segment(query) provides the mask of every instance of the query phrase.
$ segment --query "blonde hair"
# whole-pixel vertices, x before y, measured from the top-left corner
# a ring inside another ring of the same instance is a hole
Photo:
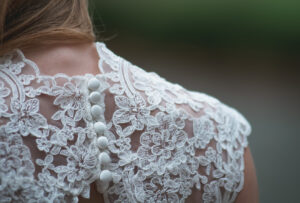
[[[79,43],[87,42],[91,42],[95,41],[95,36],[88,11],[88,0],[1,0],[0,7],[0,56],[10,51],[15,48],[25,49],[43,44],[51,44],[61,42],[68,43],[81,42]]]

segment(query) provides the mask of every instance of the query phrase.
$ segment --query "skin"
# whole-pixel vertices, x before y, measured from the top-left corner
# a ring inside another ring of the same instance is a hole
[[[87,73],[95,74],[99,74],[98,63],[99,58],[95,47],[93,43],[87,44],[63,45],[55,45],[27,50],[23,50],[26,58],[30,59],[36,63],[40,69],[42,75],[53,75],[62,72],[70,76],[75,75],[83,75]],[[258,185],[254,163],[251,153],[250,148],[246,148],[244,155],[245,166],[244,175],[244,187],[237,197],[235,203],[259,203]],[[79,197],[79,203],[100,203],[104,202],[103,197],[96,189],[96,185],[93,183],[91,187],[90,199]],[[47,111],[41,113],[50,118],[53,112],[57,111],[57,109],[48,105],[48,100],[46,97],[44,103],[41,101],[41,109],[47,109]],[[186,200],[186,202],[201,202],[201,195],[198,190],[193,190],[193,195]],[[42,108],[44,104],[46,108]],[[109,111],[113,110],[107,109]]]
[[[244,186],[242,190],[237,197],[236,201],[234,202],[239,203],[257,203],[259,202],[259,198],[258,185],[254,163],[250,149],[251,148],[247,148],[245,149],[244,158],[245,162],[244,181]]]
[[[28,50],[24,50],[25,57],[30,59],[35,62],[38,66],[40,70],[42,75],[54,75],[58,73],[62,72],[69,76],[78,75],[83,75],[87,73],[95,74],[99,74],[98,63],[99,58],[97,53],[96,48],[93,43],[83,43],[81,44],[74,44],[70,45],[66,44],[59,44],[55,45],[43,46]]]

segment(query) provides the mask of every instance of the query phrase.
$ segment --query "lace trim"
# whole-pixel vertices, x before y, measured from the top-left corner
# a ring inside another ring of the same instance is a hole
[[[18,50],[0,58],[0,192],[1,202],[17,201],[22,202],[78,202],[78,195],[89,198],[90,183],[97,181],[99,192],[103,192],[107,202],[184,202],[192,193],[193,187],[200,191],[203,202],[233,202],[243,186],[244,149],[247,145],[247,137],[251,132],[251,126],[241,114],[212,97],[202,93],[189,91],[177,84],[170,83],[156,74],[147,72],[111,52],[104,44],[99,42],[95,44],[100,58],[98,63],[101,74],[96,75],[86,74],[82,76],[69,76],[60,73],[53,76],[41,75],[35,63],[25,58],[22,52]],[[51,105],[54,109],[50,116],[45,114],[44,108]]]

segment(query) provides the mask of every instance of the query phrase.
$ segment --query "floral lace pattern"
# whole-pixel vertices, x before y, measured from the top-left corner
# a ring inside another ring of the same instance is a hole
[[[247,137],[251,131],[250,125],[244,117],[234,109],[227,106],[216,99],[202,93],[189,91],[177,84],[173,84],[154,73],[149,73],[111,52],[102,42],[95,44],[99,55],[99,69],[101,73],[95,76],[89,74],[71,77],[60,73],[54,76],[41,75],[36,64],[25,58],[21,50],[16,50],[0,58],[0,202],[78,202],[78,195],[89,199],[90,183],[99,181],[99,171],[103,170],[98,158],[100,152],[97,146],[97,136],[93,126],[87,83],[94,76],[100,81],[101,107],[112,105],[113,113],[100,112],[107,128],[105,136],[108,140],[108,151],[112,160],[106,168],[112,172],[113,180],[104,192],[106,202],[183,202],[191,195],[194,187],[201,193],[202,202],[233,202],[243,187],[244,149],[248,144]],[[44,108],[53,107],[46,112]],[[113,98],[110,102],[107,98]]]

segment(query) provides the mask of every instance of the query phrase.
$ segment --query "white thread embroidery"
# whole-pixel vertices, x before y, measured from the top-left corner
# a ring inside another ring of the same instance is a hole
[[[173,84],[154,73],[149,73],[114,54],[102,43],[96,43],[99,58],[99,68],[102,74],[94,76],[90,74],[70,77],[64,74],[52,76],[41,75],[37,66],[31,61],[25,58],[21,51],[17,50],[0,58],[0,198],[0,202],[78,202],[78,195],[89,198],[90,184],[95,181],[101,186],[99,179],[100,172],[106,170],[112,174],[112,182],[99,189],[106,197],[106,202],[184,202],[192,193],[193,187],[201,192],[203,202],[233,202],[243,186],[244,166],[243,155],[251,129],[250,125],[244,117],[234,109],[205,94],[189,91],[177,84]],[[107,129],[104,134],[108,141],[102,137],[101,145],[107,145],[107,149],[99,149],[94,124],[88,93],[88,82],[93,76],[99,80],[101,86],[97,90],[101,95],[97,104],[105,111],[99,111],[101,120],[105,121]],[[47,97],[47,105],[52,105],[51,115],[45,114],[45,109],[40,109],[45,103]],[[105,114],[108,104],[114,110],[109,114]],[[106,163],[105,167],[98,158],[102,150],[102,159]],[[107,102],[105,98],[109,95],[114,99]]]

